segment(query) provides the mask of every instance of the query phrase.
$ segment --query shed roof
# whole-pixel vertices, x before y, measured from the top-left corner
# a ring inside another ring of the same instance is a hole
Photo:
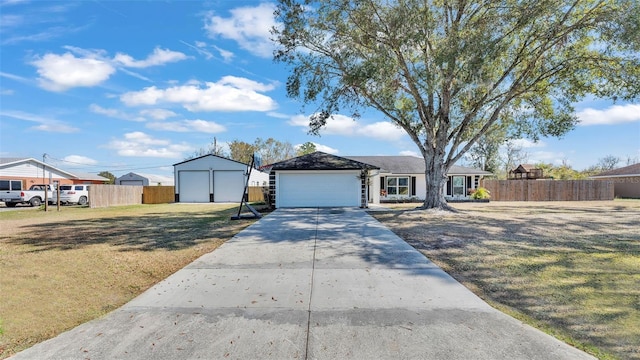
[[[380,167],[363,162],[318,151],[315,152],[275,163],[270,166],[272,170],[369,170],[378,169]]]
[[[350,159],[374,165],[380,168],[382,172],[386,172],[394,174],[425,174],[425,164],[424,159],[412,156],[346,156]],[[455,165],[452,165],[447,174],[450,175],[491,175],[492,173],[483,170]]]
[[[250,165],[232,159],[217,155],[213,154],[206,154],[195,158],[185,160],[181,162],[173,164],[173,166],[175,166],[189,162],[201,159],[207,157],[214,157],[234,162],[248,166]]]
[[[640,176],[640,163],[636,163],[631,165],[603,172],[596,175],[592,176],[592,178],[608,177],[633,176]]]
[[[5,168],[13,165],[17,165],[21,163],[29,162],[33,162],[37,164],[67,175],[71,178],[78,180],[87,180],[106,181],[110,179],[94,174],[79,172],[71,172],[60,169],[48,164],[34,158],[24,158],[6,157],[2,157],[0,160],[0,166]]]

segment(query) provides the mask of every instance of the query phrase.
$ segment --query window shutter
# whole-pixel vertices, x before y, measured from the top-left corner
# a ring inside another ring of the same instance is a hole
[[[452,177],[450,176],[448,176],[447,181],[447,195],[451,196],[452,194]]]
[[[386,181],[385,177],[380,177],[380,188],[381,190],[385,190],[386,189],[385,184]]]
[[[416,177],[414,176],[412,177],[411,178],[411,196],[415,196],[416,194]]]

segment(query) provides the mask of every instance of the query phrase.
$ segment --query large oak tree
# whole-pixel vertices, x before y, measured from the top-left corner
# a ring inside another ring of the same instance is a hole
[[[333,114],[349,110],[354,117],[364,108],[375,108],[390,121],[405,130],[424,156],[427,177],[425,208],[447,207],[443,192],[447,170],[457,161],[485,134],[502,129],[511,137],[561,136],[571,130],[577,122],[572,105],[588,95],[637,102],[640,83],[640,46],[639,6],[635,0],[525,0],[451,0],[280,0],[275,14],[280,25],[272,30],[279,47],[275,54],[275,60],[289,65],[291,70],[287,83],[288,95],[319,107],[310,118],[310,132],[317,134]]]

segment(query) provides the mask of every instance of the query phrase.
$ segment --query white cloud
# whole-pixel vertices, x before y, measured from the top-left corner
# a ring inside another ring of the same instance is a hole
[[[147,127],[151,129],[158,130],[180,132],[189,132],[212,133],[217,133],[227,131],[224,126],[211,121],[199,120],[181,120],[183,121],[169,122],[152,122],[147,124]]]
[[[362,124],[350,117],[342,115],[333,115],[327,119],[326,126],[319,131],[323,135],[361,136],[375,138],[388,141],[395,141],[400,139],[406,134],[403,130],[388,122],[378,122],[370,124]],[[295,126],[308,128],[309,124],[309,116],[301,115],[297,115],[290,118],[289,124]]]
[[[217,50],[220,55],[224,60],[226,62],[230,62],[234,57],[235,56],[233,52],[226,50],[225,50],[214,45],[212,47],[216,50]]]
[[[356,130],[359,135],[371,137],[379,139],[384,140],[392,141],[400,139],[406,134],[404,130],[396,126],[389,122],[378,122],[366,125]]]
[[[96,160],[84,156],[78,155],[71,155],[64,157],[63,160],[74,164],[94,165],[98,163]]]
[[[339,150],[330,147],[325,145],[313,142],[311,142],[315,145],[316,151],[326,152],[324,153],[334,154],[334,155],[339,153]],[[297,150],[304,144],[297,144],[293,147]]]
[[[16,92],[12,89],[4,89],[0,90],[0,95],[12,95]]]
[[[271,36],[270,30],[277,25],[274,18],[275,5],[270,3],[263,3],[254,7],[249,6],[236,8],[230,11],[231,15],[229,18],[225,18],[217,16],[212,13],[206,15],[204,28],[207,32],[209,37],[213,38],[220,37],[236,41],[240,47],[255,55],[267,58],[272,56],[274,48],[274,43],[270,40]]]
[[[184,152],[191,151],[193,148],[186,143],[174,144],[167,140],[158,139],[154,138],[149,135],[142,132],[133,132],[125,134],[123,139],[113,140],[106,147],[115,150],[120,156],[135,157],[147,157],[170,158],[182,158]]]
[[[404,156],[409,156],[421,158],[423,157],[418,153],[414,151],[406,150],[404,151],[400,151],[399,155]]]
[[[592,125],[607,125],[632,122],[640,122],[640,104],[627,104],[625,105],[615,105],[605,109],[596,109],[588,108],[580,111],[576,114],[579,120],[581,125],[587,126]]]
[[[90,104],[89,109],[94,113],[104,115],[110,117],[120,119],[131,121],[145,121],[145,118],[134,114],[127,113],[117,109],[104,108],[96,104]]]
[[[135,60],[129,55],[121,53],[117,53],[113,61],[126,67],[137,68],[145,68],[147,67],[163,65],[167,63],[175,62],[187,59],[187,56],[183,53],[157,47],[153,51],[153,53],[147,56],[146,60]]]
[[[338,154],[340,150],[332,148],[328,146],[316,143],[312,143],[315,145],[317,151],[319,151],[331,154]]]
[[[528,162],[533,164],[542,163],[550,163],[554,165],[559,165],[566,161],[567,157],[563,152],[541,151],[536,151],[528,155]]]
[[[38,80],[41,87],[47,90],[59,92],[74,87],[90,87],[98,85],[106,80],[115,72],[115,68],[110,64],[104,61],[94,58],[78,58],[69,52],[60,55],[49,53],[31,63],[37,68],[39,76]]]
[[[274,84],[264,84],[242,78],[228,76],[215,83],[207,81],[203,86],[194,82],[180,86],[175,86],[164,89],[159,89],[154,86],[146,88],[140,91],[124,93],[120,98],[122,102],[129,106],[154,105],[161,103],[176,103],[180,104],[189,111],[270,111],[277,107],[276,102],[271,98],[258,92],[273,90]]]
[[[509,140],[510,143],[518,147],[525,148],[537,148],[544,147],[547,145],[543,141],[539,141],[535,142],[531,140],[522,138],[521,139],[517,139]]]
[[[150,117],[156,120],[164,120],[168,118],[178,116],[176,115],[179,115],[172,111],[164,109],[156,108],[158,109],[145,109],[140,111],[141,115]]]
[[[68,125],[65,123],[56,119],[51,118],[25,112],[21,111],[6,111],[0,110],[0,117],[8,117],[20,120],[34,122],[40,124],[31,128],[31,129],[48,132],[69,133],[77,132],[79,129]]]

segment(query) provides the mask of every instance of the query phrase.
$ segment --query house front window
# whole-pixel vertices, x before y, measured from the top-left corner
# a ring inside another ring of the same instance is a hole
[[[454,176],[453,179],[453,187],[452,192],[453,190],[453,196],[464,196],[465,194],[465,177],[463,176]]]
[[[386,177],[386,192],[388,196],[398,196],[396,195],[405,196],[409,196],[409,177]]]

